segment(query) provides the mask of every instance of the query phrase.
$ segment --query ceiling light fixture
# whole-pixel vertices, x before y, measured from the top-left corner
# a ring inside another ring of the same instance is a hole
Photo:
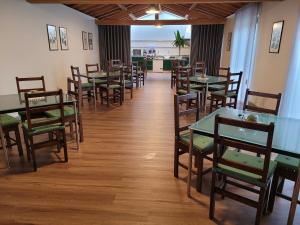
[[[148,14],[158,14],[159,13],[159,9],[158,9],[154,6],[150,6],[148,10],[145,12]]]

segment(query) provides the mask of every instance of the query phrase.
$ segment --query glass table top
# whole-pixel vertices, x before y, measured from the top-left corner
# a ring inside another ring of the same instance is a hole
[[[5,113],[15,112],[24,111],[25,109],[25,99],[23,94],[11,94],[9,95],[0,95],[0,114]],[[49,105],[58,103],[58,99],[54,96],[48,96],[48,97],[41,99],[30,101],[31,106],[36,107]],[[64,95],[64,104],[72,104],[75,100],[76,99],[68,95]]]
[[[87,76],[90,78],[96,78],[94,79],[99,78],[106,78],[107,76],[107,72],[102,72],[104,71],[100,72],[91,73]],[[108,75],[113,76],[119,76],[120,74],[120,72],[118,71],[116,72],[110,72],[110,74]]]
[[[203,78],[200,76],[192,76],[191,78],[190,76],[190,81],[193,82],[204,84],[210,84],[223,83],[227,81],[227,78],[218,76],[207,76],[204,78]]]
[[[190,129],[208,136],[213,136],[214,130],[215,116],[218,114],[223,117],[240,120],[244,120],[249,114],[255,115],[257,118],[257,122],[267,124],[274,122],[275,127],[274,132],[272,147],[274,152],[295,157],[300,158],[300,140],[299,136],[300,128],[300,120],[291,118],[276,116],[269,114],[259,113],[228,108],[221,108],[198,121],[189,127]],[[261,145],[266,145],[267,134],[265,132],[257,131],[250,130],[226,125],[220,125],[220,135],[237,140],[239,140],[254,144]]]

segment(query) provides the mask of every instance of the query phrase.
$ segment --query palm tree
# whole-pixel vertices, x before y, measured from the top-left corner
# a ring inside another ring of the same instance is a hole
[[[179,31],[179,30],[176,31],[178,32],[174,32],[175,38],[174,43],[173,41],[173,45],[179,48],[179,57],[180,55],[181,47],[184,47],[186,45],[186,41],[183,36],[182,37]]]

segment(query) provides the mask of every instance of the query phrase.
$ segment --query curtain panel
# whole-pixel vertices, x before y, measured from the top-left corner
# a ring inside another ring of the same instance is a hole
[[[106,69],[107,67],[107,63],[109,60],[118,59],[126,63],[130,61],[130,53],[131,49],[130,44],[130,26],[119,26],[115,25],[109,26],[100,25],[98,26],[99,36],[99,45],[100,59],[100,63],[101,69]]]
[[[258,28],[259,24],[258,17],[260,9],[258,3],[252,3],[254,4],[249,4],[238,10],[235,15],[235,21],[233,33],[232,44],[231,56],[230,63],[230,68],[232,72],[238,72],[242,71],[243,74],[240,86],[239,95],[239,102],[244,100],[246,90],[249,86],[251,82],[254,68],[257,33]]]
[[[224,28],[224,24],[219,24],[215,25],[192,25],[191,44],[191,59],[190,61],[192,66],[199,61],[204,61],[206,65],[207,74],[215,74],[220,65],[221,52]]]

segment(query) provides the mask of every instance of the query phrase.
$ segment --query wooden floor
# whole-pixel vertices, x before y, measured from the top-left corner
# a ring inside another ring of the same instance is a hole
[[[75,151],[73,142],[69,146],[69,163],[60,163],[56,154],[48,149],[42,150],[37,155],[39,168],[37,172],[30,172],[30,166],[25,162],[20,162],[14,149],[10,154],[12,161],[12,168],[8,171],[2,168],[0,180],[0,224],[44,224],[53,225],[66,224],[83,225],[87,224],[124,225],[195,225],[218,224],[254,224],[255,210],[249,207],[228,199],[222,200],[218,199],[216,206],[216,221],[208,220],[210,173],[205,177],[204,186],[204,194],[200,194],[193,190],[194,199],[186,198],[186,171],[180,170],[180,179],[173,178],[173,144],[174,140],[173,119],[173,92],[170,88],[169,74],[149,74],[145,86],[135,91],[133,100],[129,100],[129,94],[124,105],[107,108],[98,104],[96,112],[91,104],[85,103],[83,116],[85,140],[79,152]],[[263,218],[262,223],[272,225],[286,224],[289,206],[287,201],[278,199],[273,214]],[[300,224],[299,209],[294,224]],[[291,184],[284,190],[291,193]]]

